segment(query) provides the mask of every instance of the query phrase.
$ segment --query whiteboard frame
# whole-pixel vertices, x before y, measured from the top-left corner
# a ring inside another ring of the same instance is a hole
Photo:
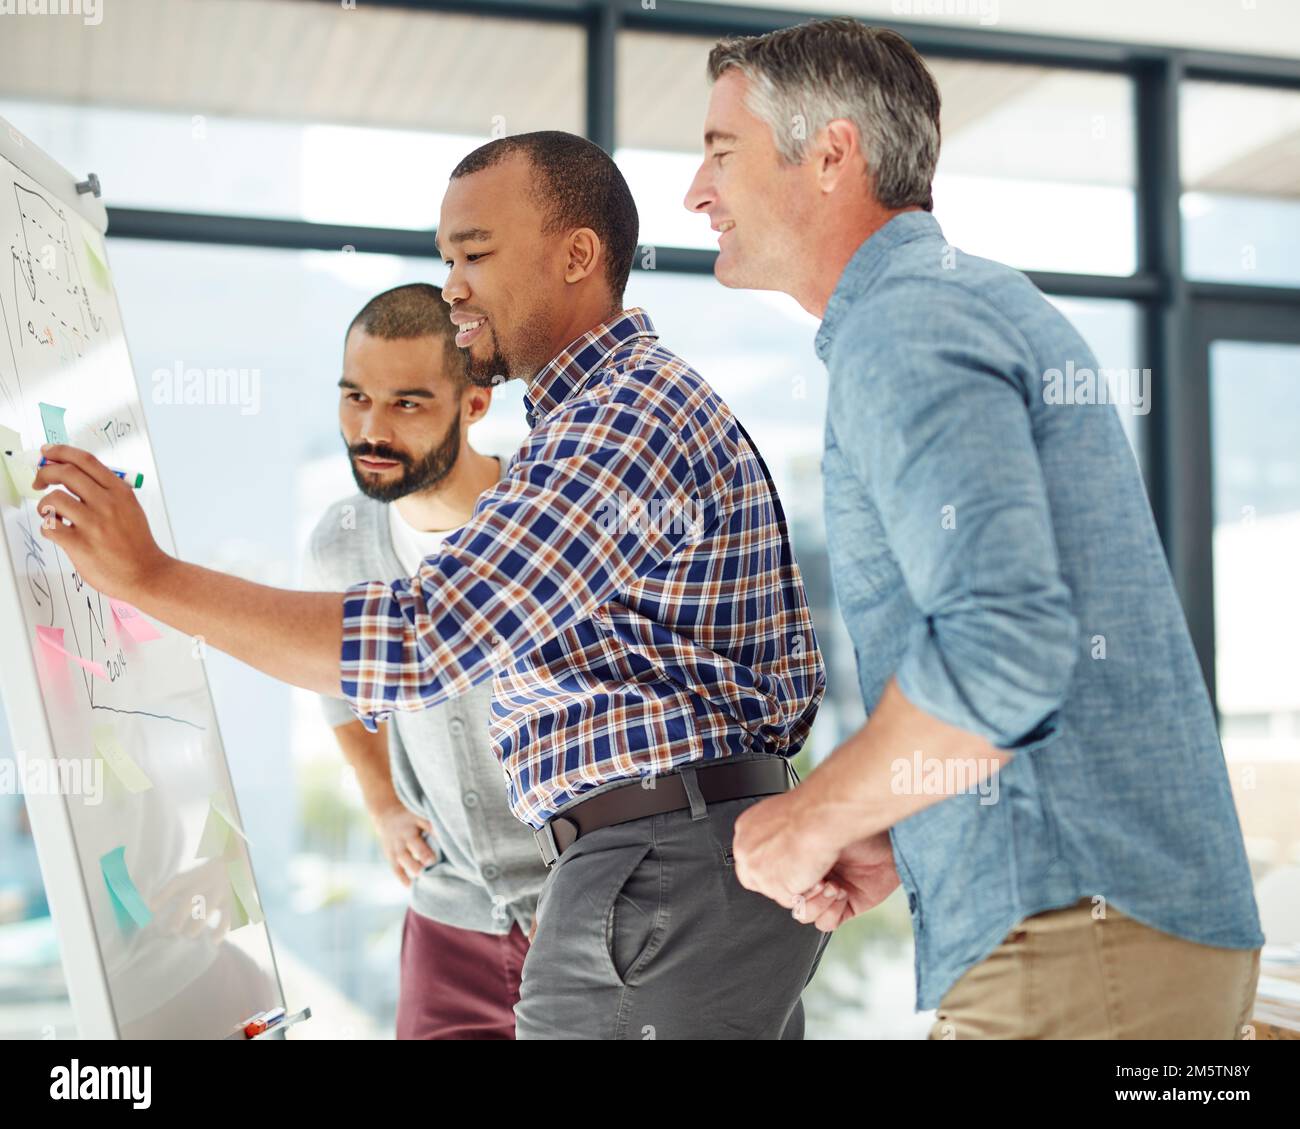
[[[66,796],[56,791],[35,795],[27,793],[23,779],[24,796],[46,894],[57,933],[64,976],[80,1038],[120,1038],[80,860]],[[53,741],[33,658],[24,661],[17,647],[0,647],[0,683],[18,760],[54,761]],[[78,194],[71,174],[21,134],[5,119],[0,117],[0,154],[93,224],[104,235],[107,227],[107,213],[101,202],[89,194]],[[18,596],[18,581],[8,552],[0,552],[0,621],[20,626],[26,621]],[[31,747],[18,744],[25,738]]]
[[[45,890],[60,946],[60,958],[80,1039],[121,1039],[99,943],[66,795],[56,791],[28,796],[22,772],[24,795]],[[0,687],[18,759],[55,761],[53,740],[33,656],[21,648],[0,646]],[[108,212],[98,197],[77,191],[75,177],[0,116],[0,154],[72,210],[88,220],[103,237],[107,234]],[[18,580],[8,553],[0,551],[0,623],[24,624],[25,619],[18,595]],[[226,779],[231,781],[230,800],[239,826],[243,826],[204,660],[200,657],[216,738]],[[270,1008],[286,1002],[269,922],[263,919],[277,999],[269,1003]],[[176,545],[160,480],[158,501],[169,539]],[[139,388],[123,325],[123,343],[139,397]],[[154,448],[142,408],[139,421],[147,444]],[[261,900],[250,852],[249,871]],[[18,745],[26,737],[31,747]]]

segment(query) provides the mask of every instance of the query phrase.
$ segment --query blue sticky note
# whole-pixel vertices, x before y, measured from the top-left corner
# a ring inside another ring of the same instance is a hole
[[[125,847],[118,847],[102,856],[100,861],[102,870],[119,927],[125,932],[130,932],[135,927],[143,927],[152,920],[152,914],[128,873],[124,857]]]
[[[39,408],[45,432],[47,444],[65,444],[69,443],[64,421],[64,414],[66,409],[41,402]]]

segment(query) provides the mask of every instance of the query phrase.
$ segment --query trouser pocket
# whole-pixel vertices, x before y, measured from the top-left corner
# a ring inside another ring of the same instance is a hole
[[[665,874],[661,857],[648,845],[637,849],[640,853],[616,891],[606,915],[606,951],[614,977],[625,986],[635,979],[636,973],[651,954],[658,932],[663,907]]]

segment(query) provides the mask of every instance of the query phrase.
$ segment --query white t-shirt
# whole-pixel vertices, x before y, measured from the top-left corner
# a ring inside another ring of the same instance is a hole
[[[388,507],[390,532],[394,551],[407,576],[414,576],[424,559],[439,552],[442,541],[456,530],[424,531],[414,528],[401,514],[396,503],[390,503]]]

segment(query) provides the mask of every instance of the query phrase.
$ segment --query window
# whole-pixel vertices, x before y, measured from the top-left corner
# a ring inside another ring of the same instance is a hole
[[[0,115],[71,170],[98,173],[108,205],[248,215],[383,227],[433,227],[446,177],[459,159],[492,136],[544,128],[584,131],[585,45],[581,27],[360,5],[350,9],[285,0],[232,3],[227,0],[133,0],[132,4],[108,5],[102,26],[88,26],[73,18],[23,18],[21,33],[0,36]]]
[[[1232,771],[1245,835],[1254,864],[1264,870],[1285,864],[1300,865],[1300,834],[1295,812],[1300,780],[1300,595],[1296,581],[1296,562],[1300,560],[1300,447],[1296,441],[1300,409],[1300,346],[1219,340],[1211,346],[1212,445],[1214,484],[1213,549],[1217,694],[1224,748]]]
[[[1141,467],[1146,465],[1146,424],[1151,408],[1152,384],[1151,371],[1140,364],[1139,309],[1132,303],[1110,300],[1064,298],[1047,295],[1048,299],[1077,329],[1096,357],[1100,369],[1107,371],[1108,387],[1125,432]]]
[[[968,252],[1005,261],[1021,269],[1118,275],[1132,274],[1136,265],[1132,83],[1126,77],[1047,68],[928,58],[943,99],[941,154],[934,187],[935,213],[951,242]],[[618,46],[617,158],[642,213],[642,243],[713,249],[717,238],[702,217],[688,213],[681,204],[702,154],[702,128],[708,100],[707,55],[715,40],[638,32],[621,35]]]
[[[1209,82],[1187,82],[1182,86],[1180,147],[1183,194],[1181,202],[1186,273],[1193,278],[1260,285],[1300,285],[1300,92]]]

